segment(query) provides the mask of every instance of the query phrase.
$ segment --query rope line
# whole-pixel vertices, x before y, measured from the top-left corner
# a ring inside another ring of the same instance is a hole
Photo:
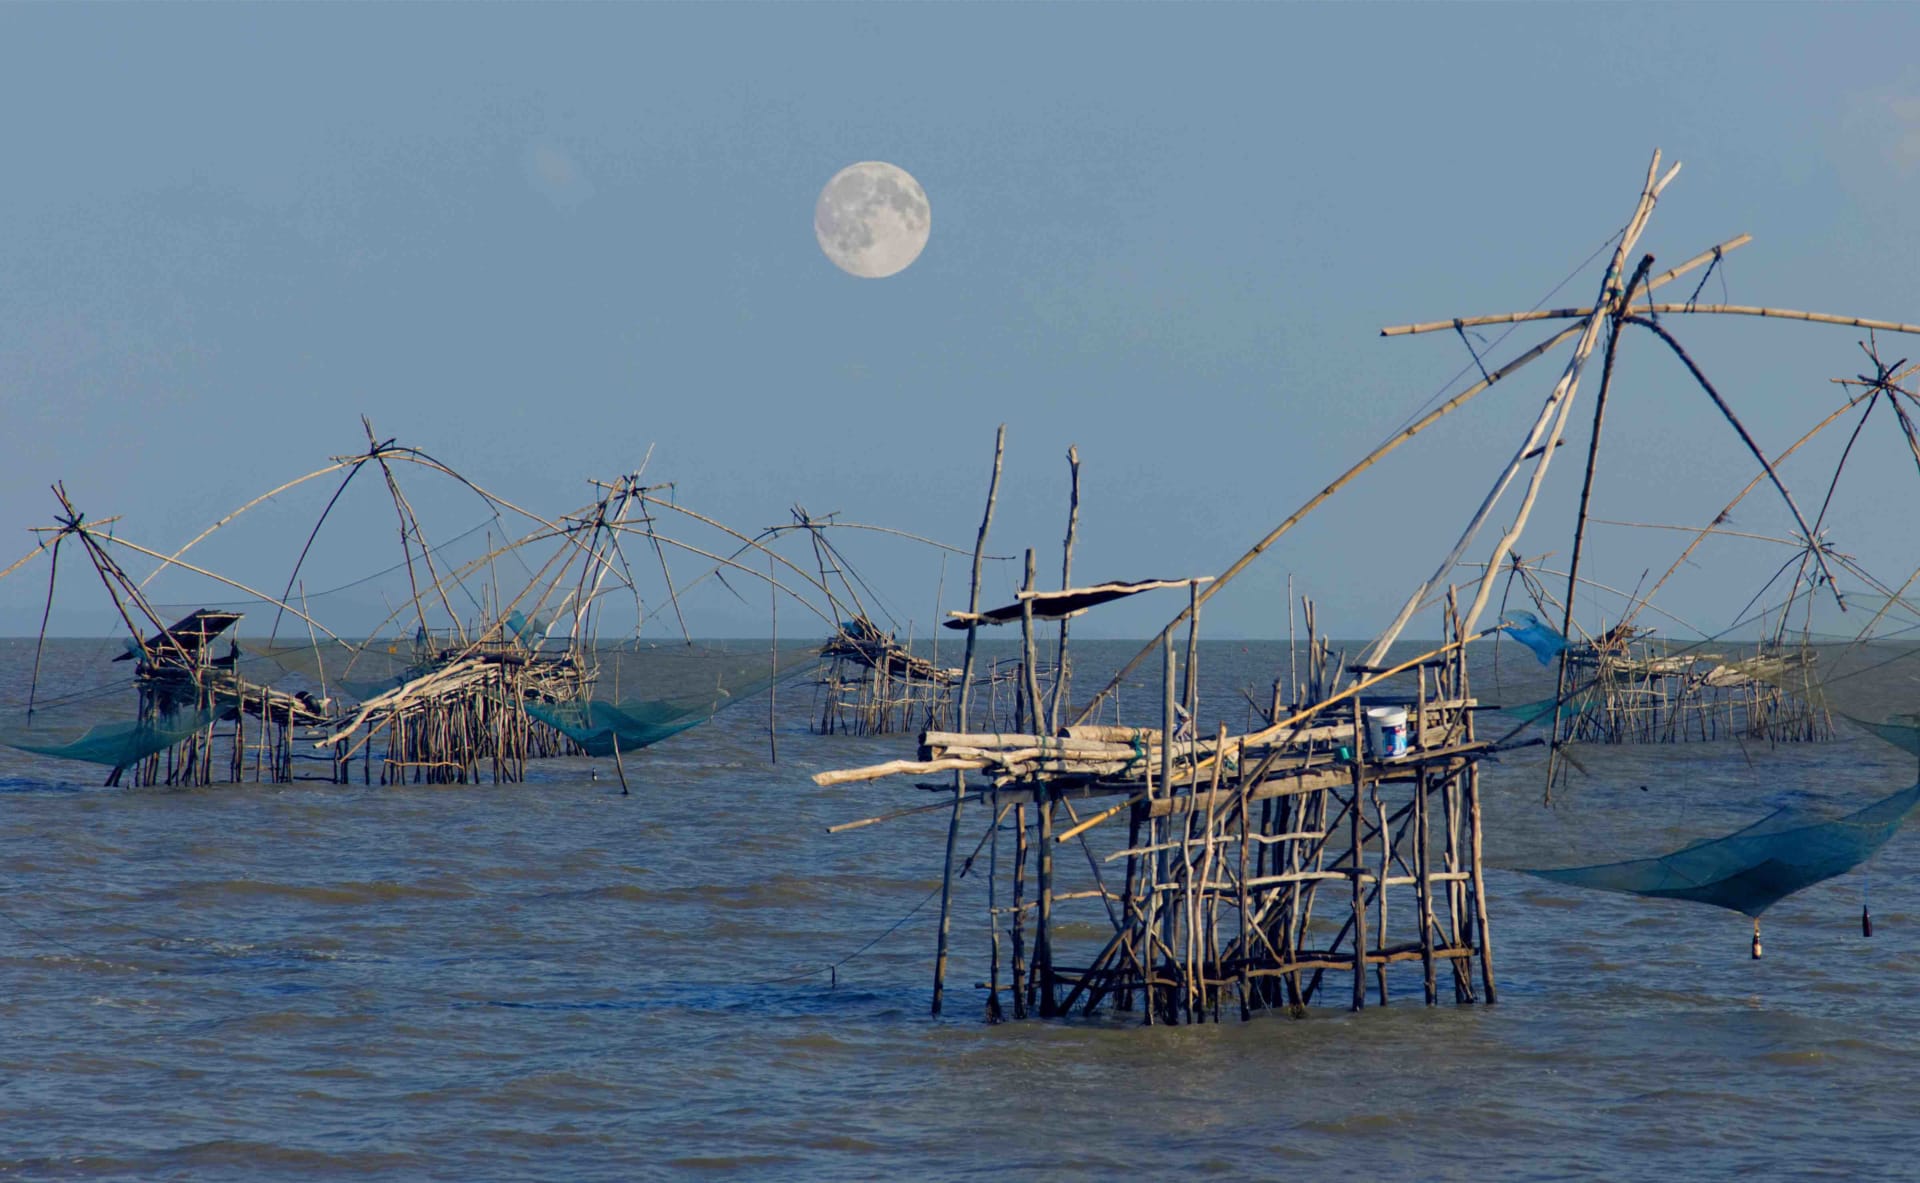
[[[936,887],[908,912],[881,933],[853,952],[838,960],[827,965],[782,977],[760,980],[754,983],[762,985],[783,984],[817,976],[824,972],[831,974],[837,986],[837,969],[868,951],[895,932],[940,894],[940,888]]]

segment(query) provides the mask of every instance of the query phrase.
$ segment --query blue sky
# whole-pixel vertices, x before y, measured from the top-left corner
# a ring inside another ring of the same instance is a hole
[[[357,447],[360,414],[523,503],[557,511],[586,501],[585,478],[651,464],[685,502],[746,529],[784,521],[791,503],[970,544],[996,423],[1010,441],[994,551],[1034,548],[1057,575],[1069,443],[1084,456],[1080,577],[1133,578],[1215,572],[1423,404],[1471,359],[1452,336],[1380,340],[1381,324],[1532,307],[1625,221],[1652,149],[1685,163],[1642,244],[1667,266],[1742,231],[1755,235],[1701,296],[1920,321],[1920,72],[1901,51],[1920,42],[1915,6],[840,5],[0,6],[0,102],[8,113],[0,202],[0,528],[10,562],[51,513],[51,480],[141,541],[174,545],[249,496]],[[1545,360],[1391,458],[1296,532],[1208,609],[1211,636],[1281,636],[1288,571],[1342,635],[1374,632],[1451,543],[1558,372]],[[1651,337],[1624,347],[1596,510],[1629,521],[1701,521],[1753,473],[1737,441]],[[1768,448],[1781,447],[1836,404],[1830,378],[1862,369],[1854,330],[1697,319],[1674,328]],[[868,158],[906,167],[929,194],[934,233],[919,262],[890,280],[856,281],[824,260],[810,231],[814,197],[839,167]],[[1913,568],[1915,468],[1885,422],[1868,432],[1831,519],[1837,545],[1898,576]],[[940,570],[936,555],[875,536],[847,544],[864,572],[924,632]],[[1687,618],[1728,619],[1776,555],[1710,549],[1668,605]],[[267,583],[283,576],[317,504],[301,502],[216,554],[227,569]],[[395,560],[390,513],[349,505],[316,580],[342,582]],[[1524,552],[1565,551],[1587,416],[1580,411]],[[1674,536],[1617,530],[1594,536],[1595,573],[1628,584],[1675,553]],[[0,633],[36,627],[45,567],[0,580]],[[697,632],[764,633],[764,618],[725,598],[695,606]],[[1154,601],[1089,618],[1092,635],[1144,635],[1172,609]],[[107,606],[75,591],[54,631],[105,631]],[[474,524],[470,505],[422,490],[422,512],[451,534]],[[1757,500],[1742,525],[1774,533],[1784,516]],[[1585,303],[1598,280],[1591,266],[1554,298]],[[1007,563],[990,573],[988,595],[1008,595],[1019,574]],[[1815,455],[1797,479],[1816,502],[1825,482]],[[1503,359],[1543,334],[1522,329],[1488,356]]]

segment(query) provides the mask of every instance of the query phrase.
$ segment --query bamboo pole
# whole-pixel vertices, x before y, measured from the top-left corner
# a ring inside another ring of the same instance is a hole
[[[1248,792],[1252,786],[1245,769],[1239,771],[1240,796],[1235,806],[1238,826],[1239,848],[1237,894],[1238,930],[1235,945],[1240,955],[1240,967],[1238,987],[1242,1022],[1251,1019],[1252,988],[1248,972],[1251,960],[1250,917],[1251,910],[1249,880],[1252,873],[1249,864],[1251,841]],[[1225,727],[1222,723],[1218,740],[1224,746]]]
[[[936,603],[930,627],[931,635],[931,651],[930,664],[935,670],[939,670],[939,622],[944,595],[944,582],[947,564],[947,555],[942,552],[940,572],[936,589]],[[946,705],[941,701],[942,687],[936,684],[932,689],[927,725],[930,729],[946,726]]]
[[[1471,631],[1490,597],[1498,561],[1510,550],[1524,529],[1545,478],[1553,452],[1561,438],[1576,394],[1580,373],[1597,340],[1598,316],[1590,319],[1581,346],[1576,348],[1576,361],[1564,379],[1564,400],[1546,442],[1546,451],[1539,460],[1513,523],[1497,544],[1476,594],[1463,618],[1462,628]],[[1659,168],[1660,153],[1656,150],[1648,171],[1648,183],[1634,218],[1616,251],[1608,272],[1609,284],[1602,303],[1613,304],[1620,300],[1618,279],[1626,258],[1636,246],[1661,192],[1679,171],[1678,163],[1657,182],[1653,179]]]
[[[56,536],[53,543],[48,582],[42,621],[38,631],[34,659],[30,681],[30,689],[26,715],[27,723],[31,727],[37,699],[37,687],[44,647],[56,585],[59,549],[67,536],[63,533]]]
[[[1567,308],[1461,318],[1388,327],[1380,331],[1380,336],[1389,337],[1488,325],[1517,323],[1547,319],[1583,319],[1595,313],[1594,307]],[[1678,266],[1652,279],[1647,286],[1649,293],[1708,262],[1716,262],[1727,253],[1750,243],[1753,236],[1743,233],[1689,259]],[[1649,305],[1655,312],[1711,310],[1714,306],[1686,305]]]
[[[1043,785],[1044,793],[1037,805],[1039,832],[1037,845],[1037,903],[1034,971],[1039,992],[1038,1014],[1044,1019],[1057,1015],[1052,926],[1054,896],[1053,889],[1053,833],[1056,805],[1049,785]]]
[[[771,578],[773,567],[769,560],[769,589],[772,637],[770,647],[770,677],[768,711],[768,730],[770,763],[777,765],[778,760],[777,741],[777,696],[779,667],[778,652],[777,591]]]
[[[1429,816],[1428,777],[1426,766],[1422,764],[1418,770],[1415,786],[1415,873],[1425,997],[1426,1004],[1431,1007],[1437,1003],[1437,986],[1434,953],[1434,934],[1435,922],[1432,895],[1433,875]]]
[[[351,461],[341,482],[325,505],[310,532],[292,568],[269,632],[268,645],[272,646],[285,607],[284,603],[300,573],[301,568],[321,528],[347,488],[362,469],[366,461],[375,458],[381,446],[373,443],[370,422],[363,415],[362,422],[368,433],[370,446],[368,453]],[[234,515],[230,515],[185,546],[173,556],[163,558],[162,567],[178,563],[178,554],[183,553],[207,534],[225,524]],[[250,503],[234,513],[243,512],[254,503]],[[148,576],[158,575],[159,567]]]
[[[1571,636],[1575,597],[1593,484],[1602,436],[1606,406],[1614,371],[1620,337],[1620,323],[1616,316],[1610,325],[1601,381],[1597,392],[1587,459],[1576,519],[1576,527],[1570,560],[1561,636]],[[1550,801],[1560,743],[1560,730],[1563,702],[1566,696],[1570,654],[1564,646],[1559,655],[1557,686],[1550,735],[1546,796]],[[1653,263],[1653,255],[1643,256],[1626,288],[1622,303],[1630,306],[1636,289]]]
[[[3,578],[22,567],[28,562],[48,549],[45,543],[41,542],[19,559],[0,572],[0,578]]]
[[[1483,826],[1479,792],[1478,764],[1474,761],[1467,770],[1467,807],[1471,837],[1471,869],[1475,926],[1479,940],[1483,988],[1488,1006],[1497,1003],[1492,942],[1488,920],[1483,851]],[[1470,717],[1469,728],[1473,725]]]
[[[1046,718],[1046,704],[1039,687],[1036,665],[1037,653],[1032,598],[1024,598],[1020,601],[1022,615],[1023,679],[1028,718],[1033,720],[1036,731],[1044,727]],[[1025,590],[1034,590],[1036,576],[1035,553],[1031,547],[1025,553]]]
[[[1204,604],[1304,518],[1387,455],[1483,391],[1579,332],[1577,325],[1560,331],[1452,398],[1395,435],[1334,480],[1260,540],[1213,581],[1198,597]],[[1094,695],[1074,718],[1076,724],[1085,722],[1155,648],[1158,639],[1149,642],[1115,674],[1101,691]],[[1168,635],[1186,618],[1185,609],[1163,628]]]
[[[1378,833],[1380,841],[1380,867],[1375,894],[1377,914],[1374,942],[1377,949],[1383,949],[1388,939],[1388,914],[1390,873],[1394,855],[1394,838],[1385,807],[1379,796],[1379,785],[1377,781],[1369,785],[1368,790],[1378,821]],[[1389,997],[1386,961],[1376,964],[1376,978],[1379,1003],[1382,1007],[1389,1005]]]
[[[990,941],[990,969],[986,1009],[989,1024],[1002,1021],[1003,1014],[1000,998],[1001,942],[997,903],[998,881],[998,853],[1003,816],[997,788],[989,790],[990,838],[988,875],[988,905],[986,917]]]
[[[1029,847],[1027,836],[1026,807],[1023,803],[1014,805],[1016,836],[1015,861],[1012,880],[1011,963],[1010,967],[1014,1017],[1023,1020],[1027,1015],[1027,983],[1024,908],[1025,873]]]
[[[1360,704],[1357,698],[1352,703],[1352,716],[1356,730],[1351,768],[1350,847],[1351,877],[1352,988],[1351,1011],[1362,1011],[1366,1004],[1366,980],[1367,924],[1365,890],[1364,834],[1362,798],[1363,790],[1363,766],[1367,750],[1365,738],[1359,733],[1363,723]]]
[[[1603,319],[1598,311],[1618,306],[1624,260],[1632,252],[1659,195],[1674,173],[1659,178],[1660,153],[1655,151],[1635,210],[1604,274],[1594,312],[1577,325],[1580,337],[1571,357],[1525,439],[1437,571],[1415,590],[1389,627],[1362,658],[1362,664],[1376,666],[1430,592],[1457,565],[1530,454],[1538,451],[1534,469],[1514,522],[1501,536],[1462,627],[1471,630],[1490,593],[1496,569],[1524,528],[1566,425],[1584,367],[1597,343]]]
[[[1198,660],[1197,647],[1198,643],[1197,632],[1200,612],[1199,599],[1199,583],[1189,582],[1188,632],[1185,669],[1183,673],[1183,704],[1188,714],[1189,724],[1197,737],[1199,724],[1198,711],[1198,697],[1199,691],[1197,679]]]
[[[1289,680],[1287,706],[1291,707],[1299,702],[1298,654],[1296,636],[1293,591],[1293,574],[1289,571],[1287,581]],[[1269,722],[1278,721],[1281,704],[1276,702]]]
[[[955,785],[942,881],[940,914],[931,1013],[936,1016],[941,1013],[950,934],[951,898],[954,862],[966,791],[965,770],[956,765]],[[969,613],[978,613],[984,549],[994,511],[1003,461],[1006,430],[1003,423],[997,430],[993,464],[986,506],[974,549],[969,591]],[[959,705],[960,726],[964,730],[966,726],[976,643],[977,624],[969,621]]]
[[[1175,710],[1176,659],[1171,631],[1164,634],[1163,655],[1162,733],[1164,740],[1161,750],[1160,775],[1163,796],[1170,803],[1175,796],[1173,778],[1173,740],[1176,725]],[[1158,943],[1167,948],[1171,962],[1172,930],[1177,914],[1176,902],[1169,900],[1163,905],[1159,902],[1160,885],[1167,882],[1170,862],[1167,849],[1163,847],[1152,858],[1151,889],[1159,915]],[[1177,1024],[1177,997],[1169,996],[1167,1003],[1168,1021]],[[1147,934],[1147,947],[1151,950],[1156,940],[1155,927],[1150,925]],[[1175,821],[1169,816],[1161,825],[1171,827]],[[1148,961],[1149,971],[1158,960],[1157,954]],[[1155,995],[1151,988],[1148,993],[1151,1011]],[[1182,817],[1179,823],[1184,827],[1189,819]],[[1152,836],[1155,845],[1159,845],[1157,834]]]
[[[1845,611],[1844,601],[1835,587],[1823,550],[1819,548],[1817,537],[1771,463],[1732,410],[1678,342],[1662,327],[1655,322],[1635,316],[1623,317],[1623,323],[1632,323],[1648,329],[1664,341],[1680,359],[1732,426],[1781,494],[1813,552],[1827,584],[1832,590],[1840,610]]]
[[[1668,304],[1655,304],[1637,311],[1646,311],[1657,315],[1673,313],[1703,313],[1760,317],[1837,325],[1907,334],[1920,334],[1920,325],[1905,323],[1769,307],[1718,304]]]
[[[611,733],[612,747],[618,775],[622,788],[622,797],[630,795],[628,782],[624,767],[624,763],[618,739],[617,731]]]
[[[1069,618],[1061,617],[1059,628],[1054,687],[1047,729],[1051,733],[1059,733],[1062,708],[1070,705],[1068,651]],[[1062,590],[1071,588],[1071,574],[1080,498],[1079,461],[1077,447],[1070,445],[1067,455],[1070,472],[1070,498],[1068,524],[1064,542],[1061,584]]]
[[[330,629],[284,601],[245,584],[181,560],[170,558],[120,536],[112,536],[104,541],[139,554],[161,560],[163,566],[170,565],[210,579],[239,591],[248,596],[260,599],[298,617],[330,638],[344,645],[348,644]],[[165,627],[156,623],[157,628]]]

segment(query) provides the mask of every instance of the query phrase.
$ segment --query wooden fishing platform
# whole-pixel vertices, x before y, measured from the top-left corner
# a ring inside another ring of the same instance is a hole
[[[135,660],[136,722],[140,727],[159,728],[184,716],[206,721],[175,743],[110,772],[106,785],[118,785],[129,771],[134,786],[212,784],[216,777],[234,783],[246,778],[250,759],[254,780],[292,780],[295,735],[324,721],[329,704],[306,693],[290,693],[250,682],[237,672],[239,649],[233,644],[225,657],[213,657],[214,642],[243,618],[239,613],[200,609],[143,641],[136,639],[134,649],[114,660]]]
[[[373,783],[376,763],[379,783],[479,783],[484,768],[495,784],[523,782],[528,759],[577,754],[580,749],[557,730],[527,714],[527,703],[578,703],[590,696],[598,671],[575,647],[549,654],[519,642],[497,626],[473,642],[441,648],[428,646],[402,685],[364,700],[352,713],[328,721],[313,742],[336,762],[336,779],[344,783],[353,779],[353,764],[358,756],[362,783]]]
[[[814,729],[817,734],[879,735],[945,726],[961,670],[941,667],[929,659],[915,655],[908,646],[861,614],[841,624],[820,651],[821,667],[815,680],[817,709]]]
[[[1794,693],[1793,685],[1812,686],[1817,655],[1810,647],[1732,657],[1724,653],[1668,652],[1657,642],[1606,647],[1591,645],[1573,647],[1567,656],[1571,679],[1580,689],[1567,700],[1566,740],[1588,743],[1665,743],[1745,739],[1774,743],[1830,741],[1835,736],[1832,715],[1808,694]]]
[[[502,640],[420,654],[416,669],[400,686],[344,710],[305,691],[290,692],[250,681],[237,672],[240,648],[215,658],[213,640],[240,620],[242,614],[201,609],[149,639],[136,656],[137,723],[162,730],[185,718],[202,721],[178,741],[111,772],[106,784],[115,786],[130,771],[133,785],[203,786],[218,783],[288,783],[298,780],[350,783],[357,772],[363,783],[382,783],[477,783],[486,767],[497,784],[523,780],[527,759],[576,752],[565,736],[526,714],[526,702],[578,702],[591,690],[595,670],[572,651],[548,656]]]
[[[1478,736],[1459,649],[1390,671],[1353,671],[1368,688],[1401,674],[1416,679],[1415,699],[1345,692],[1321,708],[1294,712],[1259,733],[1165,742],[1166,728],[1069,727],[1059,736],[927,732],[917,760],[819,775],[821,785],[965,769],[988,781],[975,795],[989,814],[990,1014],[1016,1017],[1134,1011],[1147,1023],[1193,1022],[1303,1007],[1328,997],[1327,972],[1350,975],[1344,998],[1354,1009],[1391,1000],[1390,965],[1418,966],[1423,1001],[1496,999],[1483,864],[1478,761],[1490,746]],[[1405,707],[1413,721],[1405,754],[1386,755],[1369,742],[1365,710],[1388,703]],[[1123,819],[1127,830],[1103,855],[1093,845]],[[1175,662],[1168,646],[1166,714],[1171,719]],[[1011,859],[999,854],[1002,830],[1011,831]]]
[[[982,984],[990,1019],[1134,1013],[1147,1024],[1218,1021],[1223,1013],[1294,1012],[1328,996],[1327,972],[1349,974],[1348,1005],[1391,1000],[1390,966],[1418,967],[1424,1001],[1496,999],[1483,870],[1478,761],[1490,745],[1478,737],[1458,615],[1448,612],[1453,640],[1410,661],[1384,667],[1335,666],[1309,622],[1307,681],[1292,677],[1259,730],[1196,739],[1199,580],[1156,580],[1039,592],[1029,550],[1026,585],[1008,609],[979,610],[977,568],[969,609],[955,615],[968,629],[967,673],[971,673],[976,628],[1018,619],[1023,636],[1022,718],[1059,718],[1062,696],[1042,691],[1034,622],[1154,588],[1184,587],[1191,600],[1185,661],[1176,656],[1171,627],[1161,637],[1163,676],[1159,727],[1077,723],[1029,733],[926,730],[915,758],[815,775],[821,787],[900,777],[954,776],[917,787],[953,796],[933,1007],[942,1008],[954,881],[985,864],[990,971]],[[969,802],[985,806],[985,831],[971,857],[956,859],[957,842]],[[1370,736],[1369,709],[1407,721]],[[963,673],[958,718],[967,718],[969,678]],[[881,822],[895,813],[849,823],[836,830]]]

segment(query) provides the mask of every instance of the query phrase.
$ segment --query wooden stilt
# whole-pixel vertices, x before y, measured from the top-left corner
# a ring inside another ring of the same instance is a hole
[[[1006,430],[1003,423],[997,430],[993,465],[985,511],[976,540],[969,591],[967,642],[960,689],[959,718],[962,729],[966,728],[975,650],[979,596],[985,543],[992,521],[1003,460]],[[942,1009],[950,930],[952,886],[956,851],[966,792],[965,771],[956,771],[952,812],[950,818],[942,883],[938,936],[931,1013],[937,1017]]]

